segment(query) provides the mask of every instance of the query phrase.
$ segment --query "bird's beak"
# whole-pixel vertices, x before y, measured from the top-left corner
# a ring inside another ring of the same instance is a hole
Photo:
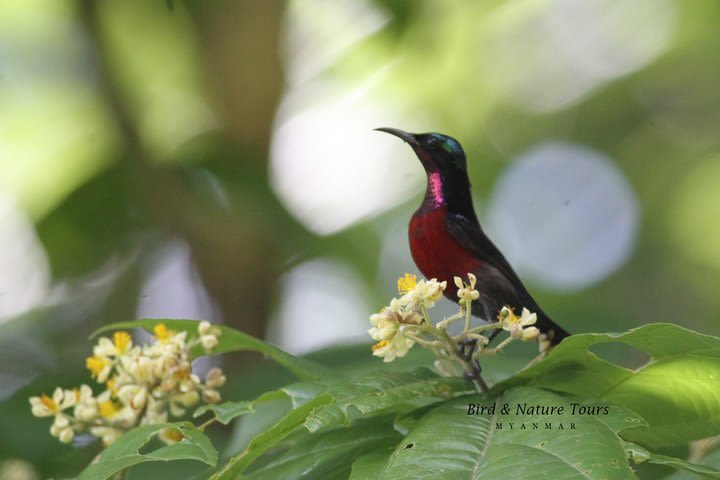
[[[400,138],[409,144],[414,146],[418,146],[419,144],[414,135],[410,133],[398,129],[392,128],[387,128],[383,127],[381,128],[377,128],[374,130],[385,132]]]

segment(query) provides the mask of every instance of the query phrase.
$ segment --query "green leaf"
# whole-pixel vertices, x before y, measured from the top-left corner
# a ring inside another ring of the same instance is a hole
[[[291,412],[293,408],[291,400],[286,393],[278,390],[279,391],[265,393],[252,403],[253,414],[242,416],[234,426],[233,434],[223,453],[227,457],[237,454],[247,448],[252,440],[266,430],[270,428]]]
[[[294,409],[276,424],[255,437],[241,454],[230,461],[219,478],[231,478],[252,464],[253,469],[259,467],[253,462],[261,455],[294,432],[297,425],[303,425],[307,434],[339,426],[348,426],[355,417],[363,417],[364,421],[371,417],[390,412],[407,413],[438,399],[446,399],[473,389],[466,380],[457,378],[443,378],[427,369],[417,369],[412,372],[384,372],[355,379],[330,378],[326,380],[294,384],[262,395],[252,403],[237,406],[241,410],[253,410],[265,403],[284,397],[290,400]],[[326,465],[329,454],[322,451],[323,444],[319,444],[313,455],[317,455],[318,464]],[[393,426],[393,422],[391,418],[382,427],[398,435]],[[323,435],[308,437],[307,446],[314,445],[315,439],[322,439]],[[362,437],[356,432],[355,442],[365,442]],[[345,457],[345,462],[348,467],[351,457]],[[355,454],[366,453],[356,449]],[[346,435],[335,432],[333,435]]]
[[[438,399],[448,399],[460,393],[466,393],[474,389],[466,379],[441,377],[426,368],[419,368],[411,372],[383,372],[354,379],[332,379],[291,385],[282,389],[297,403],[302,403],[307,399],[323,393],[332,395],[334,402],[311,413],[303,425],[312,433],[326,427],[350,424],[354,417],[365,417],[399,406],[405,406],[404,410],[412,409]]]
[[[720,389],[717,384],[720,377],[720,338],[694,332],[672,324],[649,324],[625,333],[574,335],[566,339],[543,361],[493,388],[498,392],[522,384],[606,400],[634,411],[648,423],[647,427],[631,430],[623,435],[626,439],[653,448],[664,448],[683,444],[691,440],[720,434]],[[652,358],[647,364],[634,371],[605,361],[588,351],[588,347],[609,342],[618,342],[645,352]]]
[[[703,462],[703,465],[711,468],[720,469],[720,448],[716,448],[702,456],[700,460]],[[665,478],[665,480],[696,480],[698,474],[702,475],[701,473],[689,470],[679,470]]]
[[[214,414],[214,418],[219,422],[225,425],[237,417],[243,415],[253,412],[252,403],[247,401],[233,402],[232,401],[219,404],[208,404],[200,406],[193,414],[193,418],[196,418],[211,410]]]
[[[315,409],[329,404],[334,401],[330,395],[324,394],[309,401],[288,413],[282,420],[253,439],[244,451],[231,459],[226,465],[212,476],[211,480],[219,480],[234,479],[240,474],[256,459],[302,426],[308,415]]]
[[[295,374],[299,379],[309,380],[328,375],[330,370],[310,360],[297,357],[261,340],[229,327],[215,324],[221,330],[221,334],[218,338],[219,344],[213,351],[218,354],[236,351],[256,351],[266,355]],[[104,326],[93,333],[91,338],[105,332],[123,329],[142,328],[151,333],[154,327],[159,324],[164,324],[170,329],[178,332],[187,331],[189,335],[197,335],[198,320],[167,319],[143,319],[141,320],[115,323]],[[196,357],[202,355],[202,350],[198,349]]]
[[[402,438],[392,427],[392,416],[384,416],[356,422],[349,428],[337,428],[314,433],[301,429],[285,442],[277,446],[280,451],[278,455],[270,456],[265,462],[261,457],[242,478],[264,480],[275,479],[279,480],[303,478],[316,478],[329,479],[334,478],[347,479],[350,474],[352,462],[361,455],[379,449],[386,452]]]
[[[546,478],[627,479],[635,477],[628,463],[623,445],[616,432],[642,424],[642,419],[620,407],[610,406],[607,414],[585,415],[572,415],[572,403],[587,404],[580,401],[535,388],[519,387],[507,391],[497,398],[486,395],[470,395],[456,398],[432,410],[418,421],[395,450],[378,478],[385,479],[407,478],[420,479],[483,479],[494,480],[506,478]],[[532,405],[564,407],[564,412],[549,414],[518,412],[517,405]],[[469,404],[479,404],[488,407],[495,406],[494,414],[486,412],[482,415],[468,415]]]
[[[351,474],[347,480],[375,480],[379,478],[393,451],[393,449],[386,449],[384,450],[376,450],[367,454],[360,456],[352,463]]]
[[[713,479],[720,479],[720,470],[711,466],[692,463],[688,461],[669,456],[653,453],[635,444],[628,442],[624,442],[628,457],[632,459],[635,463],[641,463],[646,461],[651,463],[670,466],[679,470],[682,470]]]
[[[79,476],[77,480],[94,480],[107,478],[128,467],[146,462],[182,460],[197,460],[213,466],[217,463],[217,453],[207,436],[187,423],[170,423],[166,424],[148,425],[134,428],[126,433],[98,455],[97,460],[85,469]],[[165,428],[173,428],[179,430],[184,437],[182,441],[174,444],[165,445],[150,452],[139,453],[140,449],[147,445],[153,436]]]

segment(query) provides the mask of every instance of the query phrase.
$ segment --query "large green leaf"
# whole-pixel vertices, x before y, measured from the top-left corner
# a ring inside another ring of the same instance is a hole
[[[218,404],[205,404],[196,409],[193,413],[193,418],[196,418],[204,414],[209,411],[212,411],[216,420],[225,425],[229,424],[231,421],[239,416],[248,414],[253,412],[252,406],[252,402],[245,401],[235,402],[230,401]]]
[[[378,478],[387,479],[409,478],[418,479],[483,479],[494,480],[507,478],[560,479],[622,479],[635,478],[627,460],[624,447],[616,432],[643,424],[642,419],[620,407],[610,406],[605,414],[586,415],[572,414],[572,403],[586,403],[535,388],[519,387],[505,392],[498,397],[471,395],[456,398],[432,410],[417,422],[392,454]],[[518,412],[518,405],[565,407],[564,412],[551,414]],[[470,404],[494,407],[496,411],[479,415],[468,415]]]
[[[666,480],[697,480],[698,476],[705,474],[695,470],[695,467],[700,467],[704,469],[715,469],[716,471],[720,471],[720,448],[716,448],[701,457],[700,461],[702,461],[703,465],[692,464],[693,468],[684,468],[667,477]],[[675,465],[671,465],[677,468],[682,468]],[[652,461],[653,454],[650,453]]]
[[[628,442],[624,442],[625,448],[629,457],[636,463],[648,462],[660,465],[666,465],[682,471],[689,472],[696,475],[700,475],[706,478],[716,479],[720,479],[720,470],[712,466],[693,463],[688,461],[665,455],[653,453],[637,445]]]
[[[310,360],[297,357],[259,339],[229,327],[221,325],[215,325],[221,329],[218,346],[214,349],[216,353],[224,353],[236,351],[256,351],[266,355],[295,374],[300,379],[314,379],[330,373],[328,369]],[[195,320],[169,319],[144,319],[140,320],[115,323],[104,326],[93,333],[93,337],[104,332],[123,329],[142,328],[151,332],[155,326],[162,323],[172,330],[179,331],[187,331],[189,335],[196,335],[199,322]],[[201,355],[202,351],[198,350],[197,354]]]
[[[376,450],[367,454],[360,456],[352,463],[351,474],[347,480],[375,480],[379,478],[383,471],[394,449],[386,449],[384,450]]]
[[[371,415],[398,406],[410,406],[414,407],[440,399],[448,399],[460,393],[467,393],[473,390],[472,384],[464,379],[441,377],[426,368],[419,368],[411,372],[383,372],[354,379],[332,379],[291,385],[282,389],[296,402],[301,403],[306,399],[324,393],[332,395],[334,402],[313,412],[308,417],[304,426],[312,432],[331,426],[348,425],[354,417]]]
[[[393,426],[394,415],[409,413],[421,406],[471,390],[470,383],[462,379],[441,377],[427,369],[417,369],[412,372],[384,372],[355,379],[330,378],[326,380],[293,384],[275,391],[268,392],[249,404],[230,405],[215,414],[219,416],[227,410],[229,416],[248,413],[264,403],[276,401],[281,397],[289,399],[294,409],[274,425],[256,436],[241,454],[231,460],[217,478],[232,478],[250,466],[260,468],[253,462],[291,434],[296,435],[297,426],[304,426],[303,435],[310,435],[324,429],[335,431],[333,435],[344,436],[346,430],[332,430],[333,427],[347,427],[354,419],[364,423],[373,417],[392,412],[393,418],[386,417],[386,423],[375,427],[397,433]],[[324,445],[320,440],[325,438],[323,432],[307,438],[308,446],[320,442],[312,455],[316,456],[318,468],[330,468],[340,457],[323,451]],[[363,437],[375,438],[372,429],[358,430],[354,423],[349,431],[356,433],[350,434],[358,449],[360,444],[368,446],[354,452],[355,456],[365,453],[374,442]],[[345,461],[349,473],[349,466],[354,456],[346,456]],[[276,464],[273,468],[283,472],[285,467]],[[292,462],[292,469],[303,462],[298,460]]]
[[[426,368],[418,368],[411,372],[402,372],[390,371],[357,378],[335,378],[292,384],[277,390],[265,393],[252,402],[229,402],[215,406],[203,406],[196,410],[195,417],[212,410],[220,423],[227,423],[235,417],[253,412],[257,405],[283,397],[288,398],[295,409],[323,395],[328,395],[333,401],[308,413],[304,425],[308,431],[315,432],[324,428],[350,425],[355,418],[368,417],[391,411],[397,413],[410,414],[420,407],[464,393],[473,391],[471,384],[464,379],[441,377]]]
[[[314,433],[301,428],[296,435],[279,445],[279,455],[271,456],[265,461],[259,459],[242,478],[269,480],[332,478],[344,479],[348,478],[353,460],[368,452],[379,450],[384,451],[394,446],[403,437],[392,428],[392,417],[385,416],[354,422],[350,428],[336,428]]]
[[[499,392],[520,384],[536,386],[586,397],[603,399],[625,407],[639,414],[648,423],[647,427],[626,432],[623,436],[629,440],[653,448],[663,448],[682,444],[694,439],[720,434],[720,338],[694,332],[672,324],[649,324],[626,333],[574,335],[566,339],[542,362],[495,386],[494,390]],[[632,370],[607,362],[588,351],[588,347],[609,342],[618,342],[645,352],[651,357],[650,361],[639,369]]]
[[[238,455],[230,459],[228,463],[211,477],[214,480],[225,480],[234,479],[246,469],[253,461],[290,435],[302,426],[310,412],[319,407],[332,403],[332,396],[327,395],[321,395],[291,411],[277,423],[253,439],[244,451]]]
[[[146,462],[182,460],[198,460],[214,467],[217,461],[217,453],[207,436],[187,423],[172,423],[168,424],[147,425],[134,428],[126,433],[98,455],[97,459],[80,474],[77,480],[92,480],[105,479],[131,466]],[[183,436],[183,440],[177,443],[162,446],[152,451],[140,453],[140,449],[146,446],[153,436],[165,428],[173,428],[179,430]]]

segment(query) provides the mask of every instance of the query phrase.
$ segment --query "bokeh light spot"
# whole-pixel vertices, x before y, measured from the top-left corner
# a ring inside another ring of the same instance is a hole
[[[674,35],[677,7],[669,0],[546,0],[542,1],[508,2],[483,23],[482,44],[486,53],[481,61],[480,70],[501,97],[521,108],[533,111],[554,111],[568,106],[613,79],[632,72],[646,65],[664,51]]]
[[[19,314],[40,304],[47,296],[50,286],[50,268],[45,249],[36,234],[33,225],[25,212],[20,209],[12,198],[6,195],[0,195],[0,273],[0,321]]]
[[[272,321],[268,335],[268,340],[293,353],[300,354],[328,345],[345,341],[357,341],[368,338],[366,332],[370,325],[368,319],[369,308],[364,297],[364,289],[360,279],[351,268],[338,263],[325,260],[313,260],[299,265],[284,276],[282,280],[282,296],[276,317]]]
[[[608,157],[594,150],[579,146],[555,142],[540,145],[521,155],[498,180],[491,197],[487,231],[515,268],[546,287],[561,290],[581,289],[600,281],[624,263],[632,251],[638,227],[638,204],[631,187],[622,174]]]
[[[333,95],[333,88],[327,88],[327,99],[312,106],[287,115],[275,132],[271,152],[271,179],[273,188],[288,209],[309,228],[320,234],[328,234],[342,229],[355,222],[390,208],[419,190],[424,178],[423,169],[400,142],[382,141],[379,133],[372,130],[377,127],[403,124],[386,104],[382,106],[360,89],[343,96]]]

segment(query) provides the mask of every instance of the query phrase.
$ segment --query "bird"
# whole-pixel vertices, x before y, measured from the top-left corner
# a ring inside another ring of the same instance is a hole
[[[473,273],[477,279],[476,289],[480,295],[471,305],[471,314],[490,322],[495,321],[504,305],[518,312],[524,307],[537,315],[536,326],[553,347],[571,334],[554,322],[537,304],[505,257],[484,232],[477,218],[473,204],[465,152],[459,142],[450,136],[438,133],[413,134],[394,128],[376,128],[376,130],[396,136],[408,143],[419,159],[426,172],[427,186],[421,205],[411,218],[408,231],[411,256],[424,277],[448,282],[444,294],[447,298],[458,303],[457,288],[453,281],[454,277],[466,278],[468,273]]]

